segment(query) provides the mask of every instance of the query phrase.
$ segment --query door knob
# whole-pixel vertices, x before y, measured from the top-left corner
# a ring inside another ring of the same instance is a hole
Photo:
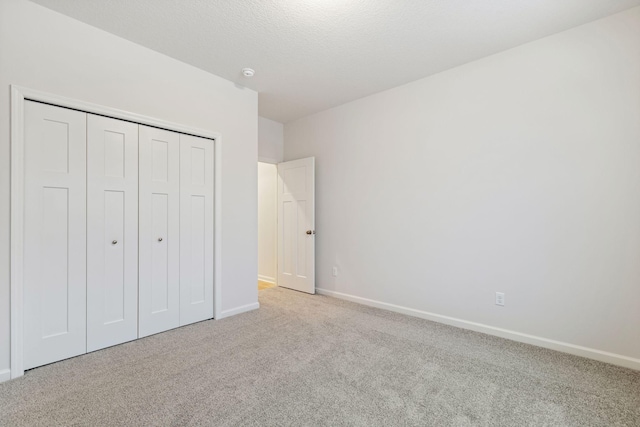
[[[161,237],[157,239],[159,240],[157,241],[162,242],[163,240],[163,238]]]
[[[112,245],[116,245],[118,243],[117,240],[113,240],[112,243]]]
[[[307,229],[306,234],[309,235],[315,234],[315,231],[309,230],[308,231]]]

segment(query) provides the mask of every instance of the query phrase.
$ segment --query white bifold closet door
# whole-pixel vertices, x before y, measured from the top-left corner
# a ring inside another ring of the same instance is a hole
[[[212,140],[181,134],[180,139],[180,326],[213,318],[213,298],[214,222],[214,149]]]
[[[139,130],[139,338],[180,326],[180,148],[179,134],[163,130],[140,125]]]
[[[146,336],[191,323],[213,318],[214,204],[214,160],[213,141],[205,139],[144,126],[139,126],[139,139],[139,337]]]
[[[28,369],[160,332],[213,317],[214,243],[214,141],[105,117],[25,100],[24,291],[24,367]]]
[[[86,352],[86,113],[27,101],[24,109],[25,139],[24,252],[23,311],[24,331],[24,368],[28,369],[78,355]]]
[[[138,124],[89,114],[87,118],[87,332],[87,351],[92,351],[136,339],[138,335]]]

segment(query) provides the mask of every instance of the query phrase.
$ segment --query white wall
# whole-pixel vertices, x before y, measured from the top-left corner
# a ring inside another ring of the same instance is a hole
[[[275,283],[277,274],[277,193],[277,165],[259,162],[258,165],[258,279]]]
[[[259,116],[258,123],[258,157],[261,162],[272,163],[279,163],[283,161],[283,143],[284,139],[283,134],[283,124],[263,117]]]
[[[0,143],[0,374],[9,367],[9,213],[10,187],[9,84],[15,84],[68,97],[129,111],[182,124],[220,132],[222,136],[222,279],[222,309],[229,310],[257,302],[256,276],[257,272],[257,93],[185,64],[24,0],[2,0],[0,4]]]
[[[317,281],[319,288],[626,356],[640,370],[640,139],[640,8],[636,8],[427,78],[285,124],[285,160],[315,155],[317,168]],[[494,306],[494,292],[506,292],[506,307]],[[338,278],[330,276],[333,264],[341,269]]]

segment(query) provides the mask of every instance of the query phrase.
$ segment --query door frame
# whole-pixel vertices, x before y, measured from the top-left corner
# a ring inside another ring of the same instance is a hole
[[[69,98],[11,84],[10,129],[11,164],[10,189],[10,375],[12,379],[24,375],[23,354],[23,319],[24,213],[24,101],[29,100],[39,102],[159,128],[180,133],[211,139],[214,144],[214,280],[214,318],[219,318],[222,313],[221,291],[222,283],[222,238],[222,137],[220,133],[170,122],[118,109]]]

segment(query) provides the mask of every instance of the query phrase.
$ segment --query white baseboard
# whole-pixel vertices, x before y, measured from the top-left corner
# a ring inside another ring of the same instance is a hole
[[[0,383],[3,382],[8,381],[10,378],[11,380],[11,373],[10,369],[6,369],[4,370],[0,370]]]
[[[275,278],[262,275],[258,275],[258,280],[273,284],[276,284],[276,280]]]
[[[235,315],[254,310],[259,308],[259,302],[249,304],[245,305],[231,309],[222,311],[221,315],[216,319],[218,320]]]
[[[567,343],[482,324],[460,319],[396,305],[329,290],[317,288],[316,292],[321,295],[329,296],[369,306],[383,309],[403,314],[462,328],[541,347],[588,358],[640,371],[640,359],[630,357]]]

